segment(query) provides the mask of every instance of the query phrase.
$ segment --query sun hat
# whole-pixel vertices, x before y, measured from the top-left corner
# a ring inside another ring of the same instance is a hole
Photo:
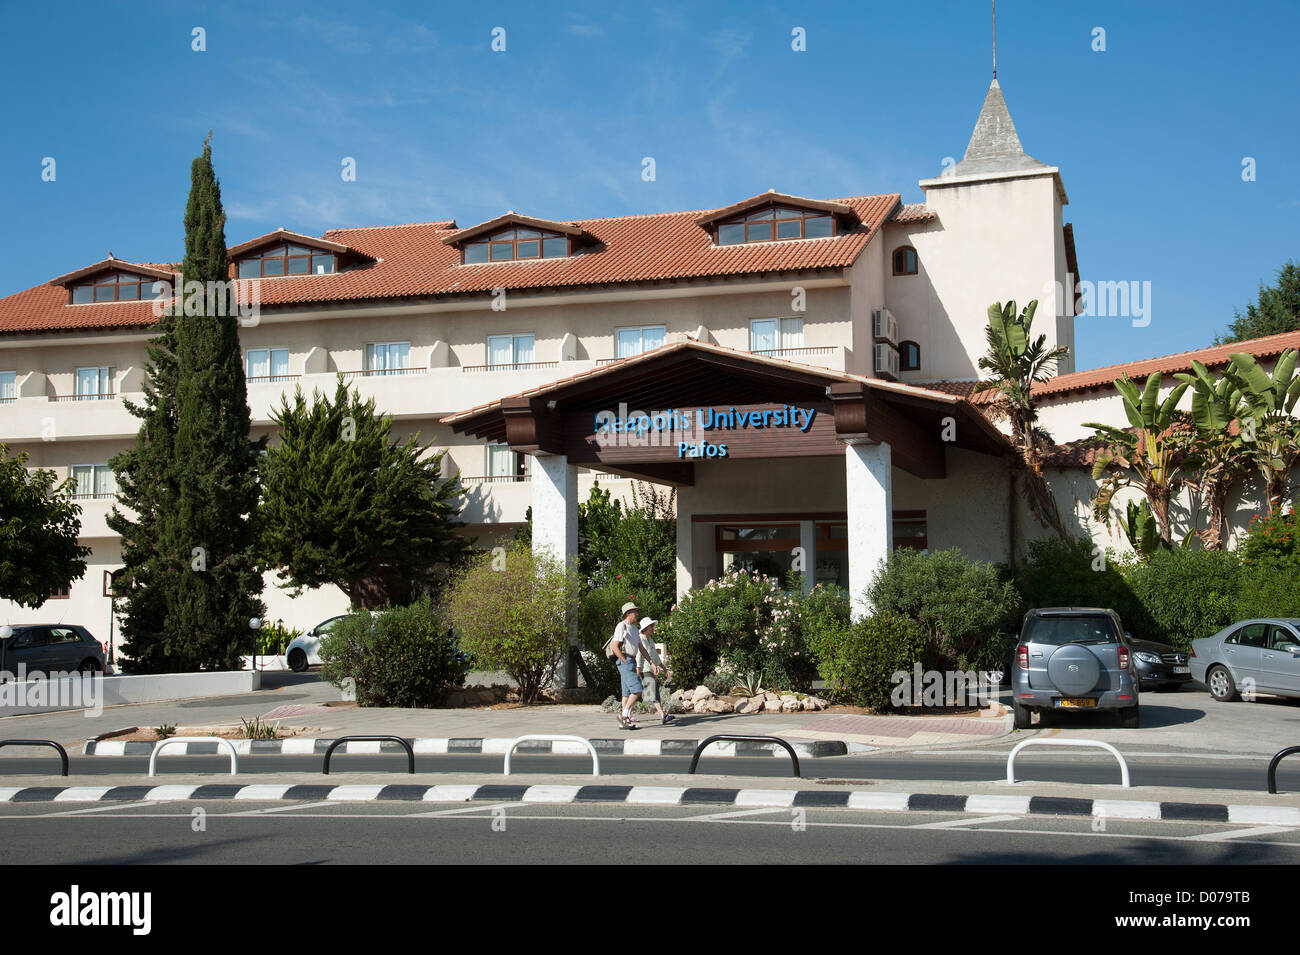
[[[644,631],[650,627],[656,625],[657,621],[648,616],[641,619],[639,625],[639,630]]]
[[[629,601],[622,606],[621,615],[626,616],[627,613],[634,611],[638,611],[641,609],[633,602]]]

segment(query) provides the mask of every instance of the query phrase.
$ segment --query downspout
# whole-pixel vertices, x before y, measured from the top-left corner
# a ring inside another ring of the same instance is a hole
[[[1017,540],[1016,500],[1015,488],[1016,482],[1016,472],[1014,467],[1008,467],[1008,538],[1009,542],[1008,565],[1013,574],[1016,568]]]

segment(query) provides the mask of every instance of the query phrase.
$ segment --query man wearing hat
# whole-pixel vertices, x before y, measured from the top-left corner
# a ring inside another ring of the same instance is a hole
[[[622,698],[622,710],[618,720],[621,728],[631,730],[638,728],[631,712],[644,689],[637,672],[637,655],[643,649],[637,624],[639,609],[634,602],[626,602],[622,608],[622,617],[606,647],[607,654],[615,663],[620,673]]]
[[[640,619],[639,628],[641,651],[637,658],[638,672],[643,684],[644,700],[647,704],[653,704],[663,725],[676,721],[674,717],[665,713],[661,703],[657,678],[664,666],[656,651],[654,636],[657,621],[647,616]]]

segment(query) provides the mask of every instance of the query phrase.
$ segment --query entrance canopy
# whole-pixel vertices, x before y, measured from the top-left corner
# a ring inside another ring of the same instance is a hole
[[[1015,453],[1007,438],[965,399],[937,391],[753,354],[691,340],[676,342],[441,419],[454,430],[528,454],[565,456],[569,464],[676,486],[694,485],[696,463],[707,460],[842,455],[846,445],[889,444],[895,466],[921,478],[944,478],[947,474],[945,444],[999,457]]]

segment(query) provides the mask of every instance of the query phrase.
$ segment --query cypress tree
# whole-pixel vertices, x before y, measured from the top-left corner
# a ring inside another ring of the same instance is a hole
[[[177,508],[174,522],[169,522],[161,542],[174,560],[178,557],[190,570],[177,576],[176,598],[169,612],[168,631],[173,640],[188,639],[190,666],[227,669],[238,668],[238,656],[253,645],[249,619],[263,614],[261,574],[256,564],[252,520],[258,502],[257,457],[265,441],[249,442],[250,420],[235,304],[231,295],[220,188],[212,167],[210,141],[205,141],[203,154],[192,163],[190,193],[185,215],[186,253],[182,268],[186,297],[176,319],[178,414],[175,440]]]
[[[150,347],[145,405],[130,408],[143,422],[134,448],[114,458],[123,502],[136,514],[131,518],[114,510],[109,526],[123,536],[124,651],[133,658],[133,671],[234,669],[253,642],[248,619],[263,614],[261,575],[255,562],[251,519],[257,504],[256,460],[264,442],[248,441],[250,422],[235,306],[231,295],[219,183],[211,165],[210,136],[191,168],[191,189],[185,213],[186,251],[174,310],[161,318]]]

